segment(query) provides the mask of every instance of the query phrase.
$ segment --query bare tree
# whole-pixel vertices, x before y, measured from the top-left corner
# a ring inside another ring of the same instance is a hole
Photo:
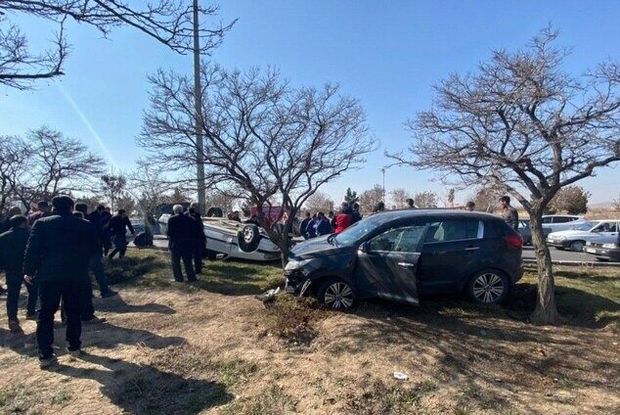
[[[384,190],[383,185],[376,184],[372,188],[361,193],[359,196],[360,210],[365,214],[371,213],[379,202],[383,202]]]
[[[20,200],[19,196],[22,184],[21,180],[25,178],[30,167],[30,149],[21,137],[4,136],[0,136],[0,141],[2,144],[0,147],[0,215],[4,214],[14,202]]]
[[[407,199],[411,198],[410,194],[406,190],[401,188],[397,188],[389,192],[391,200],[397,209],[402,209],[408,207]]]
[[[22,159],[27,167],[20,175],[15,177],[12,185],[12,189],[17,198],[27,206],[37,199],[50,199],[57,195],[80,191],[90,187],[90,182],[103,171],[104,163],[100,157],[90,152],[79,140],[65,137],[62,133],[45,127],[28,132],[24,141],[14,141],[9,145],[17,145],[18,151],[22,152]]]
[[[432,109],[420,113],[408,125],[415,139],[409,156],[395,155],[396,160],[418,168],[438,170],[445,173],[444,180],[449,182],[455,179],[468,185],[492,184],[501,187],[514,196],[529,214],[537,262],[539,278],[537,303],[531,321],[551,324],[558,320],[551,257],[543,235],[541,217],[550,202],[560,189],[592,175],[598,168],[620,160],[620,98],[618,91],[620,68],[618,64],[606,63],[580,77],[572,76],[561,69],[568,52],[551,45],[557,36],[556,32],[546,28],[525,49],[517,52],[495,51],[489,62],[481,64],[476,73],[463,76],[454,74],[435,87],[436,98]]]
[[[585,214],[588,210],[588,201],[591,194],[583,189],[581,186],[574,185],[563,188],[559,190],[549,204],[549,211],[563,211],[569,214],[577,215],[578,214]]]
[[[203,118],[201,122],[205,143],[203,153],[207,182],[212,189],[241,188],[258,209],[258,220],[281,250],[283,262],[287,261],[289,246],[288,228],[305,201],[321,187],[347,170],[361,165],[364,155],[373,149],[366,130],[364,113],[357,100],[339,95],[339,87],[328,85],[321,89],[289,87],[274,71],[262,72],[256,69],[245,72],[229,72],[215,66],[204,66],[201,73]],[[195,137],[192,80],[186,76],[160,71],[149,79],[153,85],[151,96],[151,108],[145,113],[143,133],[138,143],[158,157],[164,156],[163,168],[173,170],[182,169],[197,162]],[[262,211],[272,206],[273,197],[288,214],[288,220],[285,227],[271,227],[270,217]]]
[[[476,205],[476,209],[481,211],[488,212],[493,212],[498,208],[499,204],[499,199],[505,194],[505,190],[500,188],[495,185],[487,185],[478,188],[475,192],[472,199]]]
[[[419,208],[436,208],[438,205],[438,197],[436,193],[431,191],[422,191],[424,192],[419,192],[415,194],[413,198],[415,206]]]
[[[322,212],[326,214],[330,211],[334,211],[334,207],[335,203],[328,195],[322,192],[318,191],[308,198],[304,205],[304,209],[314,214],[315,213]]]
[[[162,0],[151,2],[135,2],[124,0],[1,0],[0,4],[0,24],[4,29],[0,28],[0,83],[20,89],[29,88],[34,80],[50,78],[63,75],[63,68],[69,49],[65,34],[65,21],[70,20],[92,26],[106,37],[114,27],[125,26],[133,28],[176,52],[184,54],[192,51],[194,31],[191,2],[180,0]],[[54,22],[59,26],[53,43],[48,50],[37,53],[31,51],[25,34],[5,17],[8,13],[15,14],[26,14]],[[233,25],[234,21],[230,24],[199,28],[201,53],[206,54],[219,45],[224,35]],[[218,9],[215,5],[199,8],[199,13],[207,18],[217,15]]]
[[[126,192],[127,179],[122,175],[114,175],[111,174],[107,175],[100,176],[100,191],[106,198],[109,206],[112,211],[119,209],[118,201],[124,197]]]

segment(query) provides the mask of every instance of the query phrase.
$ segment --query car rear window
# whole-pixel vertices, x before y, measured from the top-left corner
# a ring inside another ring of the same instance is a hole
[[[477,239],[478,237],[480,225],[480,221],[476,219],[449,219],[451,220],[436,221],[429,224],[429,228],[426,235],[425,243],[430,243],[456,241],[460,240]]]
[[[512,232],[512,228],[503,221],[499,220],[493,220],[489,221],[485,221],[484,225],[484,238],[499,238],[503,237],[507,234]],[[530,225],[528,224],[526,227]]]

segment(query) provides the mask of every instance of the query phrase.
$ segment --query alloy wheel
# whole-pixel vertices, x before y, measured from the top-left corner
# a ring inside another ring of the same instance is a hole
[[[324,304],[329,307],[333,309],[346,309],[350,308],[353,304],[354,300],[354,295],[353,291],[349,285],[343,282],[335,282],[330,285],[326,288],[324,295]]]
[[[480,274],[473,282],[472,291],[475,298],[480,302],[490,304],[498,301],[504,293],[505,289],[503,279],[495,273],[491,272]]]

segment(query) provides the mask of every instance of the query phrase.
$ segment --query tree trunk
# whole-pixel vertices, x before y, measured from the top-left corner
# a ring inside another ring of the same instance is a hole
[[[542,225],[542,210],[530,212],[530,228],[532,235],[532,242],[535,250],[538,275],[538,286],[536,307],[530,318],[533,323],[538,324],[557,324],[559,317],[555,300],[555,288],[551,257],[549,249],[546,243]]]

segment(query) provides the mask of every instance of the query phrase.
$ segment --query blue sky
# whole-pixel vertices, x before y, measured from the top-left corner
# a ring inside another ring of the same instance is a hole
[[[220,19],[225,22],[237,17],[240,19],[211,59],[226,67],[276,66],[294,85],[320,85],[326,82],[338,82],[344,92],[359,98],[366,110],[370,129],[381,145],[379,150],[370,156],[363,170],[348,173],[323,189],[339,201],[348,185],[359,192],[381,183],[381,168],[390,162],[383,157],[384,150],[397,151],[406,147],[409,137],[402,124],[405,120],[430,105],[432,85],[450,73],[474,70],[478,63],[487,59],[494,48],[516,49],[549,23],[561,31],[560,44],[575,47],[567,62],[567,70],[580,72],[610,57],[617,59],[620,55],[620,2],[616,1],[441,1],[268,1],[231,0],[220,2]],[[135,31],[128,29],[115,30],[107,40],[89,26],[72,24],[67,28],[72,51],[65,68],[66,76],[58,80],[38,83],[34,91],[19,91],[0,86],[0,134],[20,134],[44,124],[78,138],[123,169],[130,169],[141,154],[134,137],[140,132],[142,111],[147,105],[148,86],[146,76],[161,67],[191,72],[191,57],[177,55]],[[446,191],[441,184],[432,180],[435,174],[394,167],[386,173],[386,190],[401,187],[413,192],[424,190]],[[610,201],[620,194],[619,168],[602,170],[598,176],[579,183],[592,192],[592,202]],[[30,35],[32,46],[43,46],[52,35],[49,26],[38,19],[8,16]],[[457,200],[465,200],[471,191],[457,192]]]

